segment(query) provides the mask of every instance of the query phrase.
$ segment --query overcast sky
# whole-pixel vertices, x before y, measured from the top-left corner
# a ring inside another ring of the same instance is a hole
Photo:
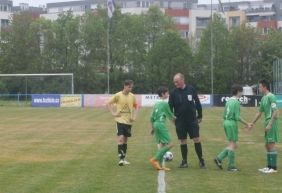
[[[46,5],[46,3],[58,2],[71,1],[75,1],[73,0],[13,0],[14,4],[14,5],[18,5],[20,3],[28,3],[30,5],[35,6],[42,5]],[[225,2],[231,2],[246,1],[247,0],[222,0],[220,1]],[[208,3],[208,4],[212,1],[210,0],[199,0],[199,3]],[[213,0],[214,3],[218,2],[218,0]],[[248,0],[247,1],[256,1],[254,0]]]

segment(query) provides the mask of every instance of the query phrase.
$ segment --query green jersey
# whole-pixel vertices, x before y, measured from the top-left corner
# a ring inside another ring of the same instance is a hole
[[[265,121],[266,122],[267,122],[271,119],[273,111],[277,110],[278,109],[277,104],[276,98],[274,94],[270,93],[266,94],[268,95],[263,96],[263,98],[262,98],[259,110],[260,112],[264,113]]]
[[[232,97],[226,102],[225,106],[224,115],[224,120],[230,120],[239,121],[240,119],[240,103],[237,98],[233,97]]]
[[[165,122],[166,118],[167,117],[171,119],[173,118],[173,113],[171,111],[169,106],[167,102],[163,101],[159,101],[154,105],[153,110],[151,117],[151,121],[152,123],[155,122]]]

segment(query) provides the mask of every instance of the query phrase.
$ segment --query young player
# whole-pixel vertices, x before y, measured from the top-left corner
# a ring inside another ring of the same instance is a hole
[[[156,170],[169,170],[169,168],[165,168],[161,166],[162,160],[163,162],[163,157],[167,151],[173,147],[171,143],[171,138],[168,130],[165,124],[166,118],[168,118],[172,120],[176,120],[172,112],[171,111],[167,101],[164,101],[169,98],[169,93],[167,88],[165,87],[160,87],[157,91],[158,96],[160,97],[161,101],[159,101],[154,105],[151,117],[152,130],[151,133],[154,134],[157,144],[159,144],[159,149],[154,157],[150,159],[150,162]]]
[[[227,156],[229,161],[228,164],[228,171],[230,171],[234,172],[239,171],[236,166],[235,161],[235,150],[237,146],[236,142],[238,141],[238,127],[237,123],[238,121],[244,124],[249,128],[251,127],[251,124],[247,123],[244,119],[241,118],[240,113],[240,102],[237,100],[242,96],[243,92],[243,88],[241,86],[235,85],[232,88],[232,94],[233,96],[227,101],[225,105],[224,116],[224,128],[227,139],[229,142],[228,146],[219,153],[214,160],[215,164],[221,169],[223,169],[222,164],[222,162]]]
[[[269,82],[265,80],[261,80],[260,82],[259,80],[259,88],[260,92],[264,95],[261,101],[259,111],[256,115],[254,119],[253,124],[253,126],[261,116],[263,112],[265,117],[264,121],[265,141],[265,145],[267,152],[267,167],[258,170],[263,173],[276,173],[277,171],[277,155],[276,144],[279,140],[279,126],[278,117],[279,111],[278,109],[275,95],[270,92],[270,86]]]
[[[108,109],[115,118],[115,120],[117,123],[117,134],[118,152],[119,160],[118,165],[121,166],[130,164],[129,162],[125,160],[126,155],[127,151],[127,142],[129,137],[131,137],[131,131],[132,125],[136,118],[137,114],[137,104],[135,96],[131,93],[131,92],[133,88],[133,81],[131,80],[127,80],[124,82],[124,86],[123,90],[113,95],[109,101],[108,100],[107,107]]]

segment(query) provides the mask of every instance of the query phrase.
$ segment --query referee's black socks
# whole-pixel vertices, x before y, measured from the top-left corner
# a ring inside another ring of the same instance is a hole
[[[197,143],[194,143],[195,149],[196,152],[199,159],[199,161],[203,161],[203,157],[202,150],[201,142]]]
[[[186,144],[182,144],[180,145],[182,157],[183,161],[187,162],[188,147],[188,145]]]

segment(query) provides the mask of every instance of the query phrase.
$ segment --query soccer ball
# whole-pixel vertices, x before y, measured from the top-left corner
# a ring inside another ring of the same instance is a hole
[[[165,161],[172,161],[173,160],[173,156],[172,152],[169,152],[169,151],[165,153],[164,157],[163,157]]]

